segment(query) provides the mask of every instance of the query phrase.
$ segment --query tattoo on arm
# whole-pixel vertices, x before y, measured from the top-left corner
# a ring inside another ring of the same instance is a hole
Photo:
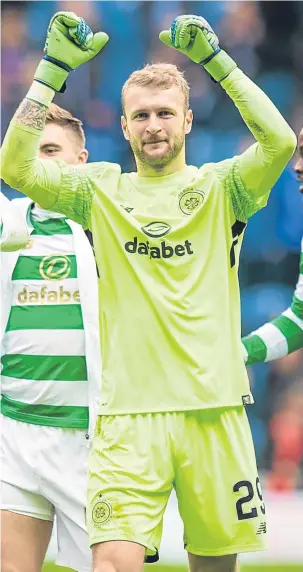
[[[47,112],[47,108],[41,104],[34,101],[28,99],[24,99],[17,110],[14,116],[14,122],[24,125],[29,126],[41,131],[44,129],[46,116]]]
[[[252,120],[247,120],[246,123],[253,133],[255,132],[256,135],[254,135],[265,142],[267,141],[268,137],[266,133],[263,128],[254,121]]]

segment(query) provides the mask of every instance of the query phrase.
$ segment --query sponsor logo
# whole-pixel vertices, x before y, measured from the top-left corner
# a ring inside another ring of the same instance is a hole
[[[42,305],[52,303],[56,304],[73,303],[80,303],[80,297],[79,290],[69,291],[65,290],[63,286],[58,287],[52,290],[47,287],[48,286],[43,286],[39,289],[35,290],[31,290],[26,286],[17,294],[17,298],[20,305],[25,304],[33,304]]]
[[[39,266],[39,270],[41,275],[44,279],[53,281],[60,280],[64,279],[68,277],[71,271],[71,263],[69,257],[64,255],[50,255],[42,258]]]
[[[202,205],[204,201],[205,196],[204,192],[200,190],[196,190],[193,188],[186,188],[179,196],[179,207],[182,212],[187,215],[190,215]]]
[[[166,241],[161,241],[159,246],[150,245],[149,241],[143,242],[138,242],[138,238],[134,237],[132,241],[125,242],[125,250],[130,254],[137,254],[146,256],[152,259],[167,259],[176,256],[181,257],[186,255],[190,255],[194,254],[194,253],[191,247],[192,246],[191,241],[185,240],[183,244],[178,244],[173,246],[166,243]]]
[[[112,508],[111,504],[100,495],[97,500],[93,506],[92,511],[92,519],[94,523],[98,526],[100,526],[104,524],[111,518],[112,514]]]
[[[142,231],[148,236],[153,237],[162,237],[169,233],[171,229],[171,226],[164,222],[152,222],[143,227],[141,227]]]

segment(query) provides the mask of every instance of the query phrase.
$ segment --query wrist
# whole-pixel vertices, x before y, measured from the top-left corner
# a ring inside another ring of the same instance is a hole
[[[55,90],[39,82],[34,80],[26,96],[27,98],[32,100],[43,105],[48,108],[52,102],[55,94]]]
[[[236,62],[223,50],[221,49],[209,62],[202,65],[205,69],[212,77],[216,82],[220,82],[226,78],[237,66]]]
[[[57,64],[44,58],[40,62],[35,73],[34,79],[42,84],[51,88],[57,92],[63,93],[66,87],[65,82],[71,70],[72,69],[66,69],[58,65]]]

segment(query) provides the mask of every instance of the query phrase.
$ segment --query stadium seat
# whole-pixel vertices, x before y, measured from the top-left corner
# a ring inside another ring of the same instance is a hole
[[[293,293],[293,288],[284,284],[276,283],[265,283],[258,284],[245,288],[241,293],[242,334],[246,335],[260,326],[264,323],[274,318],[284,311],[291,304]]]

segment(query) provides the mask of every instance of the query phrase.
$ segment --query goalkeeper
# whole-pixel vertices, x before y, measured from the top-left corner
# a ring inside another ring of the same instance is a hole
[[[239,288],[237,275],[240,245],[248,218],[265,205],[271,188],[292,156],[296,145],[295,135],[265,94],[239,70],[235,62],[220,48],[217,37],[207,22],[199,16],[179,16],[168,31],[161,32],[160,39],[170,48],[179,50],[208,72],[234,102],[256,142],[242,154],[217,164],[205,164],[199,168],[185,165],[185,138],[191,129],[193,118],[188,102],[189,88],[181,72],[171,64],[153,64],[131,74],[122,89],[122,130],[134,153],[138,172],[121,175],[120,165],[103,162],[72,167],[62,163],[37,159],[37,151],[48,107],[56,91],[64,91],[69,72],[93,57],[104,47],[108,39],[105,33],[92,34],[85,22],[72,13],[58,13],[52,18],[48,31],[44,57],[37,70],[33,84],[10,124],[2,147],[2,175],[5,181],[25,193],[44,207],[63,213],[92,231],[97,262],[100,269],[100,321],[103,362],[101,407],[90,457],[87,521],[95,572],[140,572],[144,561],[157,561],[161,536],[163,515],[171,490],[175,488],[184,525],[184,543],[192,572],[234,572],[238,553],[265,549],[266,518],[251,436],[244,406],[252,401],[241,349]]]

